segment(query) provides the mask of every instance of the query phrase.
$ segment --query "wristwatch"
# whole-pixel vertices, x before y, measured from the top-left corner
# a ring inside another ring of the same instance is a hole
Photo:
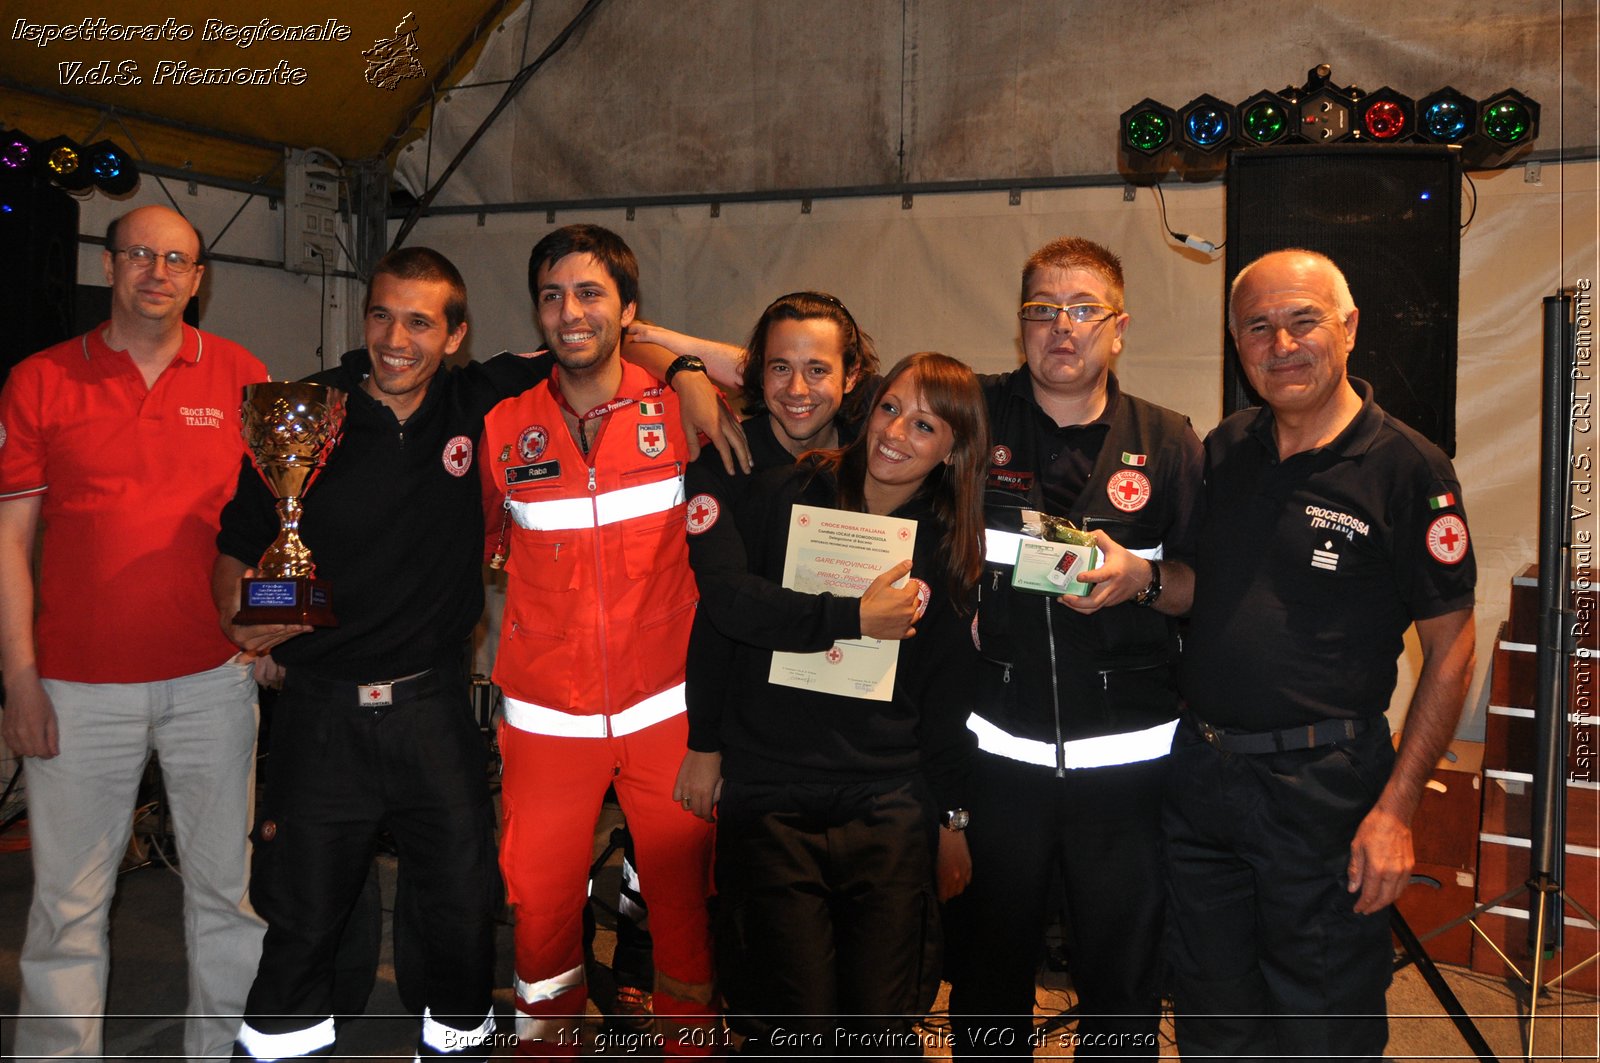
[[[692,371],[704,374],[707,370],[704,361],[694,355],[682,355],[675,359],[665,371],[664,382],[670,386],[676,374],[682,371]]]
[[[945,810],[941,815],[941,826],[954,832],[964,831],[968,827],[970,820],[970,811],[965,809]]]
[[[1133,600],[1136,605],[1143,607],[1151,607],[1156,603],[1162,592],[1161,568],[1158,561],[1151,559],[1151,579],[1148,585],[1135,595]]]

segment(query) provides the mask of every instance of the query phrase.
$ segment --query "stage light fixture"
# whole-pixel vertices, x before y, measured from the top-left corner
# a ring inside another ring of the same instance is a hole
[[[1232,106],[1212,95],[1202,94],[1184,106],[1179,113],[1178,127],[1184,145],[1204,153],[1212,153],[1226,146],[1234,139],[1235,117]]]
[[[1296,115],[1296,108],[1294,103],[1278,93],[1263,90],[1238,105],[1236,109],[1239,116],[1238,135],[1243,142],[1253,146],[1263,146],[1277,143],[1286,139],[1292,132],[1292,123]]]
[[[1446,87],[1418,100],[1417,109],[1419,138],[1431,142],[1449,144],[1462,144],[1474,133],[1477,122],[1477,103],[1451,87]]]
[[[139,183],[139,171],[131,158],[110,140],[102,140],[85,149],[86,166],[95,185],[109,195],[118,196],[131,192]]]
[[[32,163],[37,145],[33,139],[17,130],[6,131],[0,141],[0,165],[9,170],[22,170],[28,168]]]
[[[1358,133],[1363,138],[1378,142],[1393,143],[1412,138],[1416,129],[1416,106],[1413,99],[1385,86],[1357,101]]]
[[[1120,122],[1123,146],[1129,151],[1140,155],[1155,156],[1169,147],[1173,142],[1178,123],[1176,113],[1169,107],[1147,98],[1123,113]]]
[[[1175,165],[1192,178],[1205,177],[1210,165],[1204,158],[1235,147],[1258,147],[1291,143],[1332,144],[1349,140],[1379,145],[1418,141],[1459,147],[1466,164],[1487,169],[1510,164],[1533,145],[1539,133],[1540,104],[1513,87],[1477,100],[1448,85],[1417,100],[1388,85],[1369,94],[1357,86],[1335,84],[1328,63],[1311,68],[1303,85],[1261,91],[1233,105],[1207,93],[1174,110],[1148,98],[1121,114],[1122,175],[1158,176],[1165,167]]]
[[[60,135],[40,143],[36,150],[36,157],[42,165],[42,171],[49,180],[65,191],[76,192],[91,188],[93,177],[84,164],[85,160],[82,147],[70,137]]]
[[[1530,143],[1537,137],[1540,108],[1538,104],[1517,90],[1509,89],[1486,99],[1479,106],[1480,119],[1479,129],[1484,137],[1503,148],[1511,148]]]
[[[1308,142],[1324,144],[1350,139],[1354,132],[1352,120],[1355,107],[1353,100],[1345,92],[1326,87],[1317,90],[1301,100],[1298,106],[1300,136]]]
[[[52,177],[58,180],[71,177],[77,173],[81,160],[81,155],[76,144],[63,136],[54,138],[44,144],[42,152],[46,167]]]

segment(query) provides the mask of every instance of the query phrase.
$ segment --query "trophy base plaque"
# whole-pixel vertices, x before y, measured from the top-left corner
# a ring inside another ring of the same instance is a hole
[[[241,608],[232,621],[239,624],[304,624],[322,627],[339,626],[331,607],[331,593],[327,583],[311,577],[300,576],[283,578],[254,577],[241,580]]]

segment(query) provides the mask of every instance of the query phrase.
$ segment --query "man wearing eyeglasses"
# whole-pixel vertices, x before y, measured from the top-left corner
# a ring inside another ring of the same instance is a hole
[[[1120,260],[1106,249],[1085,239],[1063,237],[1038,250],[1024,267],[1019,315],[1026,366],[985,380],[994,442],[986,489],[987,555],[974,634],[989,665],[970,725],[980,744],[967,810],[951,810],[946,830],[966,822],[973,880],[951,906],[952,1025],[957,1056],[1030,1056],[1035,981],[1046,923],[1059,906],[1065,909],[1067,950],[1080,1007],[1078,1056],[1155,1056],[1160,1001],[1159,964],[1163,901],[1160,810],[1166,758],[1177,721],[1175,616],[1186,610],[1192,590],[1191,554],[1201,466],[1201,445],[1185,417],[1122,392],[1113,368],[1129,324]],[[1093,534],[1105,556],[1104,566],[1079,578],[1094,586],[1086,597],[1049,597],[1011,587],[1027,510],[1064,517]],[[1065,894],[1053,899],[1048,888],[1058,868]]]
[[[21,962],[21,997],[14,1049],[16,1057],[101,1055],[108,911],[131,828],[130,810],[149,751],[158,753],[181,856],[190,989],[184,1047],[187,1057],[227,1056],[256,962],[263,927],[246,901],[246,840],[256,719],[252,672],[214,623],[208,577],[220,510],[231,494],[243,449],[239,418],[241,388],[267,379],[264,366],[240,346],[183,324],[183,310],[204,276],[200,236],[179,213],[152,205],[127,213],[108,228],[103,264],[112,295],[109,322],[20,362],[0,393],[0,658],[7,696],[0,738],[25,761],[35,886]],[[31,568],[36,531],[44,526],[38,583]]]

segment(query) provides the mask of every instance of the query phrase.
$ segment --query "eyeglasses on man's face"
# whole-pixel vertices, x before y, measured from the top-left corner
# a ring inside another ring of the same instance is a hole
[[[158,258],[163,261],[168,272],[175,274],[187,274],[197,265],[196,259],[181,251],[158,252],[148,246],[140,245],[133,245],[126,248],[113,250],[112,254],[120,254],[125,256],[134,268],[142,270],[151,269]]]
[[[1119,313],[1118,309],[1107,304],[1090,302],[1064,305],[1038,301],[1029,301],[1022,304],[1018,312],[1019,319],[1031,322],[1056,322],[1063,314],[1072,325],[1097,324]]]

